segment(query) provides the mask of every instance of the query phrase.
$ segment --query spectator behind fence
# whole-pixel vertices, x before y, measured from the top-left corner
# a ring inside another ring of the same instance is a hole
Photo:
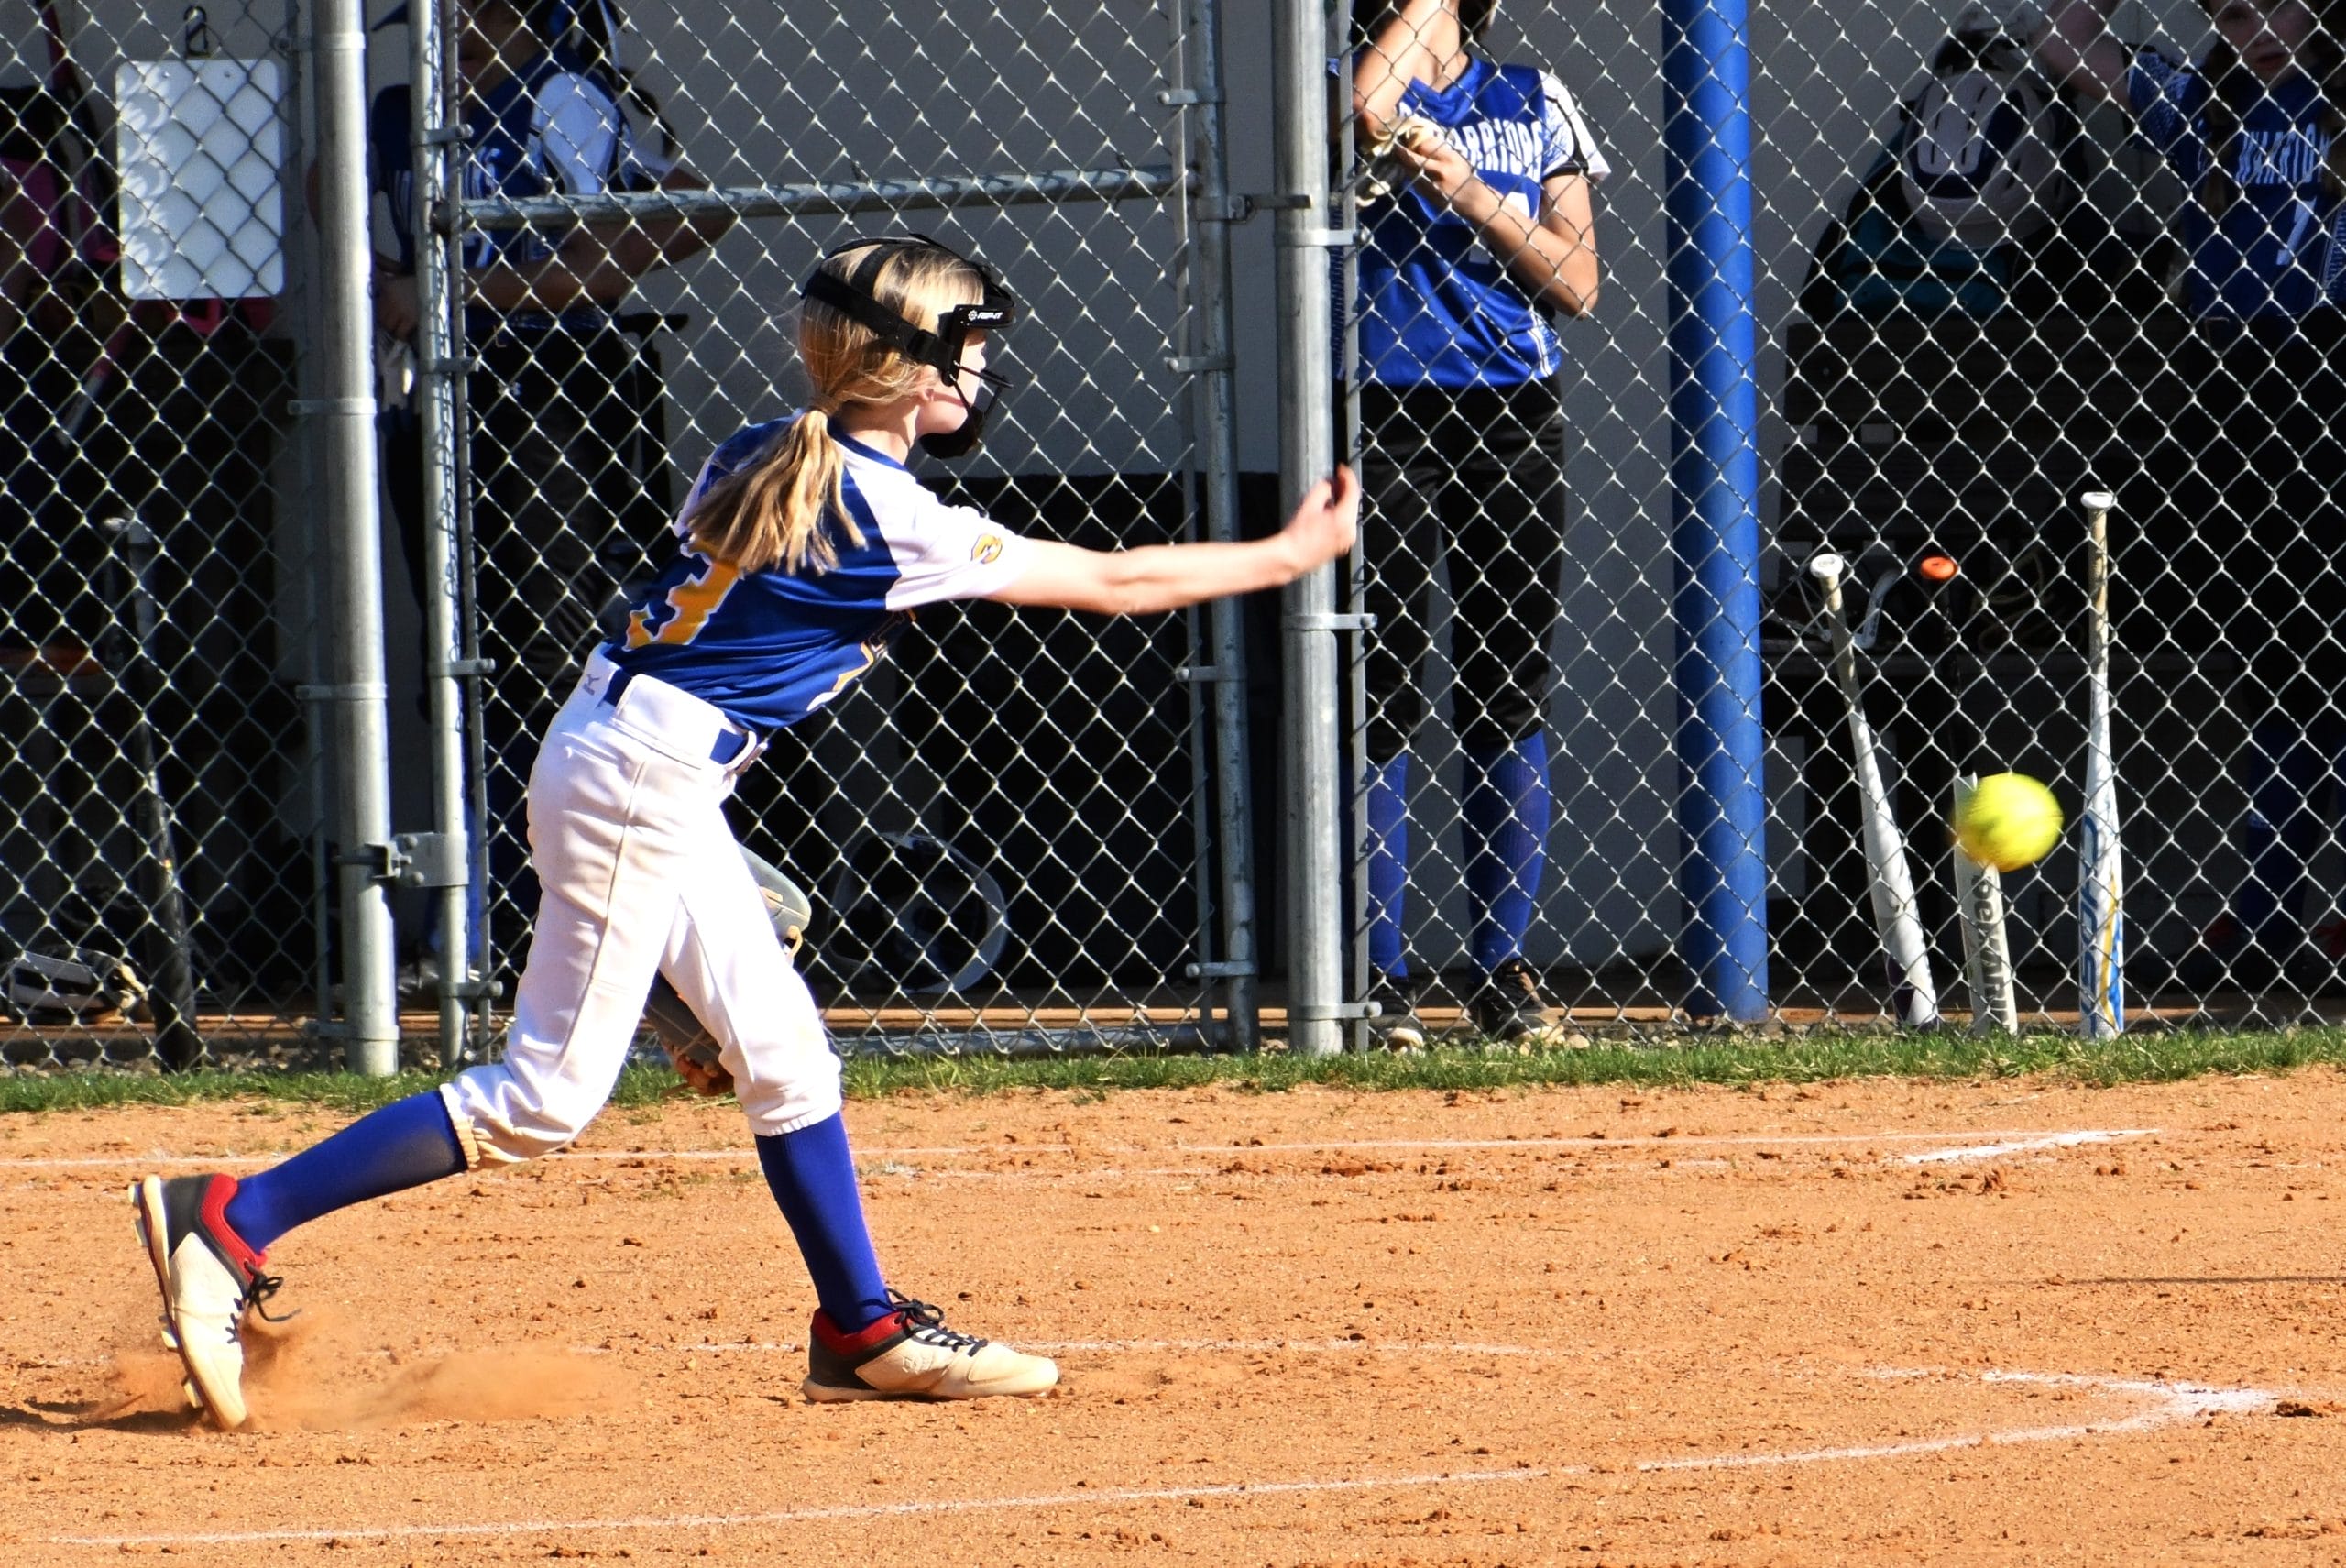
[[[641,275],[706,247],[722,225],[664,222],[468,232],[464,247],[464,332],[477,367],[468,382],[473,543],[482,653],[495,664],[482,703],[488,757],[490,884],[509,891],[499,944],[510,949],[533,903],[521,807],[539,729],[598,636],[597,620],[620,586],[607,558],[639,559],[645,541],[630,537],[628,515],[646,479],[628,454],[661,389],[613,313]],[[460,168],[465,197],[527,197],[704,185],[676,157],[656,109],[618,66],[618,15],[607,0],[580,8],[565,0],[462,0],[455,45],[467,137]],[[392,339],[411,343],[417,323],[411,90],[388,87],[372,106],[370,145],[376,187],[388,195],[397,254],[379,264],[375,285],[377,325]],[[385,466],[412,583],[424,587],[421,432],[411,405],[385,414]],[[431,990],[437,954],[419,958],[413,981]],[[481,890],[475,888],[475,941],[482,940]],[[658,128],[648,134],[627,111],[630,102]]]
[[[1436,561],[1450,555],[1454,719],[1467,768],[1463,806],[1476,1025],[1487,1037],[1521,1042],[1551,1026],[1522,948],[1540,883],[1551,807],[1544,709],[1553,673],[1548,647],[1560,616],[1565,503],[1560,344],[1549,313],[1585,314],[1598,291],[1591,187],[1609,168],[1566,88],[1539,66],[1496,63],[1480,50],[1495,0],[1355,0],[1350,69],[1356,142],[1366,160],[1367,239],[1358,264],[1359,457],[1366,510],[1366,609],[1377,619],[1368,652],[1368,768],[1363,781],[1370,956],[1382,1037],[1399,1047],[1423,1041],[1403,938],[1408,853],[1409,748],[1428,710],[1423,690]]]
[[[2133,181],[2102,177],[2128,160],[2097,140],[2077,94],[2041,71],[2025,40],[1993,6],[1968,4],[1927,57],[1924,76],[1902,96],[1893,117],[1859,162],[1858,182],[1840,217],[1825,227],[1800,302],[1810,320],[1827,326],[1844,315],[1988,318],[2008,312],[2036,320],[2058,311],[2088,318],[2112,304],[2138,315],[2162,302],[2166,245]],[[2015,27],[2042,25],[2034,12],[2017,17]]]
[[[2334,979],[2337,966],[2308,929],[2329,901],[2309,885],[2309,864],[2346,808],[2346,718],[2334,700],[2346,583],[2336,557],[2346,513],[2335,488],[2346,485],[2346,446],[2335,426],[2346,404],[2340,367],[2340,273],[2346,261],[2346,203],[2341,197],[2341,48],[2302,0],[2204,0],[2218,40],[2198,65],[2121,46],[2106,27],[2114,0],[2063,0],[2034,37],[2039,57],[2061,78],[2130,105],[2144,136],[2165,152],[2189,193],[2176,221],[2184,255],[2181,300],[2195,324],[2193,341],[2170,346],[2188,401],[2174,435],[2190,462],[2173,496],[2186,553],[2168,566],[2196,587],[2209,622],[2174,628],[2178,650],[2230,649],[2244,674],[2220,696],[2251,729],[2232,765],[2251,804],[2239,833],[2248,867],[2225,915],[2186,958],[2180,978],[2195,993],[2227,982],[2258,991],[2283,980]]]

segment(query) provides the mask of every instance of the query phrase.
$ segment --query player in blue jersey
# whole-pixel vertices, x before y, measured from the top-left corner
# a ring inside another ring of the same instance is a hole
[[[1377,618],[1368,657],[1368,771],[1363,784],[1370,954],[1383,1037],[1397,1047],[1423,1042],[1403,939],[1410,740],[1425,717],[1424,665],[1431,649],[1430,602],[1438,560],[1450,557],[1454,719],[1467,770],[1463,806],[1472,960],[1479,972],[1470,1011],[1485,1036],[1519,1043],[1545,1035],[1550,1021],[1521,950],[1539,892],[1551,809],[1544,708],[1553,674],[1548,648],[1561,611],[1565,496],[1560,378],[1565,359],[1550,315],[1588,313],[1599,289],[1591,188],[1609,168],[1569,93],[1549,71],[1493,61],[1477,48],[1496,1],[1356,0],[1350,87],[1357,145],[1398,182],[1366,210],[1367,243],[1358,258],[1359,454],[1366,517],[1366,609]]]
[[[543,741],[530,787],[531,837],[543,897],[503,1059],[380,1110],[268,1172],[146,1179],[131,1190],[170,1331],[197,1395],[217,1425],[241,1424],[242,1317],[279,1289],[263,1259],[279,1236],[320,1214],[474,1168],[514,1164],[565,1146],[597,1114],[622,1067],[655,972],[666,977],[719,1042],[769,1183],[805,1258],[817,1295],[804,1393],[818,1400],[1039,1393],[1057,1382],[1051,1362],[944,1328],[938,1311],[887,1288],[865,1225],[841,1113],[839,1069],[809,992],[784,954],[721,806],[768,732],[819,710],[879,656],[923,604],[966,598],[1136,615],[1285,584],[1343,554],[1354,540],[1359,494],[1348,471],[1317,486],[1279,534],[1255,543],[1161,545],[1105,554],[1014,534],[974,509],[945,505],[905,468],[915,446],[948,457],[974,449],[1002,376],[987,367],[988,336],[1008,326],[1016,304],[996,273],[931,241],[915,237],[856,241],[828,257],[806,282],[799,343],[811,398],[800,414],[742,431],[711,456],[676,524],[683,549],[614,642],[597,651]]]
[[[2034,45],[2064,79],[2131,106],[2142,133],[2162,151],[2189,194],[2176,220],[2186,261],[2180,293],[2196,330],[2169,352],[2188,412],[2170,433],[2191,460],[2165,499],[2181,520],[2176,540],[2135,591],[2158,596],[2164,581],[2187,583],[2192,599],[2164,630],[2176,649],[2232,654],[2243,672],[2216,700],[2250,724],[2250,741],[2231,755],[2236,779],[2251,801],[2239,838],[2249,869],[2226,915],[2183,963],[2182,979],[2196,992],[2229,983],[2260,991],[2286,975],[2318,984],[2335,979],[2335,959],[2308,927],[2331,901],[2308,877],[2321,843],[2346,824],[2346,716],[2336,703],[2336,671],[2346,655],[2346,576],[2338,558],[2346,529],[2346,454],[2337,423],[2346,412],[2341,273],[2346,272],[2346,186],[2341,180],[2340,46],[2302,0],[2204,0],[2218,41],[2196,66],[2122,46],[2105,27],[2113,0],[2072,0],[2054,7]]]

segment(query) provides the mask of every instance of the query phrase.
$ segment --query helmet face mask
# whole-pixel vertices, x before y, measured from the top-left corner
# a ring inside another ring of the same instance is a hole
[[[972,334],[1004,330],[1014,322],[1019,303],[998,270],[925,235],[856,238],[827,253],[826,259],[860,248],[871,248],[876,260],[895,247],[925,247],[948,255],[969,266],[981,279],[981,299],[978,303],[957,305],[944,312],[933,333],[899,315],[868,291],[819,268],[800,286],[800,298],[835,309],[871,331],[886,345],[935,371],[969,412],[955,430],[921,435],[918,445],[928,455],[948,459],[967,455],[981,446],[987,415],[1014,383],[1008,375],[992,369],[972,369],[960,363],[969,339]],[[959,388],[964,375],[974,376],[981,383],[974,400],[964,397]]]

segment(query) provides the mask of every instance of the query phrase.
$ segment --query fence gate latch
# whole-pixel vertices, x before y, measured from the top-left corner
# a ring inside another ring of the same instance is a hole
[[[408,872],[407,857],[400,844],[395,842],[366,844],[334,856],[334,865],[365,867],[368,881],[388,886],[401,884]]]

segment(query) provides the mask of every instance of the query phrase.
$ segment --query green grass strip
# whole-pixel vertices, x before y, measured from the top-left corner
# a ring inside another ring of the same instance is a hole
[[[436,1071],[410,1070],[379,1079],[347,1072],[203,1071],[167,1075],[142,1069],[101,1069],[63,1070],[21,1070],[0,1078],[0,1113],[67,1111],[136,1104],[184,1105],[236,1101],[258,1101],[321,1107],[356,1115],[437,1085],[452,1075]],[[684,1090],[666,1068],[630,1067],[624,1071],[610,1103],[625,1107],[651,1104]]]
[[[1667,1036],[1641,1043],[1603,1039],[1585,1049],[1518,1055],[1463,1049],[1306,1058],[1274,1053],[1250,1057],[1151,1056],[1060,1058],[856,1054],[845,1065],[848,1093],[861,1100],[927,1091],[976,1096],[1053,1089],[1088,1098],[1123,1090],[1226,1085],[1245,1091],[1277,1092],[1310,1083],[1366,1091],[1507,1089],[1560,1085],[1748,1085],[1877,1078],[1958,1080],[2038,1075],[2096,1086],[2176,1080],[2208,1075],[2279,1074],[2314,1064],[2346,1065],[2346,1028],[2307,1027],[2265,1031],[2192,1030],[2146,1031],[2094,1042],[2051,1031],[1989,1040],[1950,1031],[1815,1030],[1782,1035]],[[373,1080],[345,1073],[200,1072],[180,1075],[109,1069],[22,1071],[0,1078],[0,1112],[62,1111],[126,1104],[175,1105],[247,1100],[315,1105],[354,1114],[431,1087],[446,1075],[422,1071]],[[621,1077],[612,1103],[636,1107],[690,1095],[663,1067],[630,1067]]]

